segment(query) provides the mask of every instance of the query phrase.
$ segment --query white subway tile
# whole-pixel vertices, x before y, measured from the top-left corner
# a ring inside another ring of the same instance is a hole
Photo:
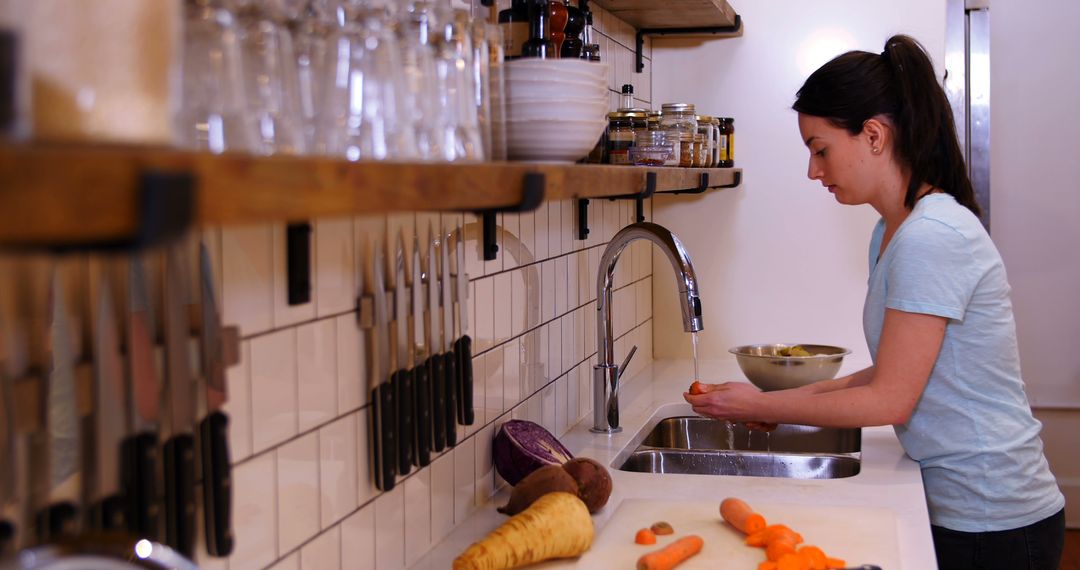
[[[228,429],[231,461],[235,463],[247,458],[252,454],[252,436],[251,379],[250,372],[251,358],[250,341],[243,341],[240,345],[240,363],[226,370],[226,378],[228,394],[228,399],[224,406],[224,411],[229,417]]]
[[[510,336],[515,337],[523,333],[526,328],[526,312],[527,308],[526,301],[525,272],[528,268],[523,268],[508,273],[511,287],[511,305],[508,317],[511,323]]]
[[[486,420],[488,409],[486,394],[488,387],[486,376],[486,366],[487,354],[482,354],[473,357],[473,394],[472,403],[475,417],[472,425],[457,424],[458,442],[469,436],[480,428]],[[499,353],[499,348],[493,350]]]
[[[288,300],[288,280],[286,246],[286,223],[276,223],[271,226],[273,258],[273,327],[279,328],[314,319],[316,314],[316,303],[318,288],[318,275],[313,272],[311,276],[312,281],[311,296],[309,302],[297,305],[289,305]],[[314,259],[315,253],[314,240],[309,241],[309,259]]]
[[[555,317],[562,315],[568,310],[568,268],[568,256],[563,255],[555,259]]]
[[[576,352],[574,341],[574,327],[575,313],[570,313],[560,319],[562,346],[562,361],[561,372],[569,371],[576,363],[574,359]]]
[[[556,269],[554,260],[547,260],[541,264],[541,321],[544,322],[550,321],[556,314]]]
[[[581,369],[584,365],[579,365],[569,372],[567,378],[567,398],[566,413],[568,420],[568,428],[572,428],[577,423],[581,416],[579,408],[581,377]]]
[[[303,546],[300,552],[300,560],[301,570],[340,570],[343,566],[341,557],[342,551],[342,541],[341,530],[339,526],[334,526]]]
[[[576,269],[575,273],[577,278],[575,285],[575,290],[577,294],[577,306],[587,303],[592,297],[596,282],[596,269],[589,265],[589,255],[588,250],[581,250],[576,253],[573,259],[573,263]]]
[[[375,536],[376,530],[376,508],[374,503],[366,506],[344,520],[340,526],[342,535],[341,548],[341,559],[345,568],[354,569],[372,569],[377,567],[375,558],[376,548]]]
[[[495,472],[492,454],[492,444],[494,432],[494,424],[489,424],[479,430],[475,438],[475,474],[476,506],[480,507],[488,503],[496,491],[495,484]]]
[[[269,452],[238,465],[233,470],[233,520],[235,532],[235,547],[230,559],[230,566],[237,569],[265,567],[277,558],[277,482],[276,457],[274,452]]]
[[[502,409],[507,410],[517,405],[521,400],[522,394],[520,353],[523,339],[519,338],[512,341],[503,347],[503,402]]]
[[[534,255],[536,261],[546,260],[549,256],[549,202],[543,202],[534,212],[535,219],[534,226],[535,230]]]
[[[607,63],[608,87],[609,90],[618,90],[617,80],[616,76],[617,70],[615,50],[617,46],[613,40],[606,34],[600,38],[601,50],[601,58]],[[610,107],[611,110],[615,110],[619,104],[616,103],[614,107]]]
[[[495,307],[494,278],[488,277],[476,281],[476,293],[475,297],[476,307],[474,350],[479,353],[494,346],[496,340],[495,333],[495,324],[496,318]]]
[[[576,239],[576,209],[574,206],[575,201],[567,199],[560,202],[562,226],[561,229],[562,253],[568,253],[576,249],[577,240]]]
[[[454,460],[454,452],[448,452],[434,459],[430,467],[431,479],[431,539],[433,544],[438,543],[450,533],[454,526],[455,467]]]
[[[587,300],[591,301],[595,301],[596,297],[596,289],[600,269],[599,267],[602,254],[602,247],[598,246],[588,249],[588,262],[589,272],[592,276],[590,279],[590,286],[588,289],[588,295]]]
[[[484,355],[484,400],[486,404],[483,420],[478,416],[477,423],[490,421],[499,415],[505,410],[504,403],[504,372],[503,368],[504,354],[504,347],[498,347]]]
[[[222,262],[222,282],[221,295],[223,322],[239,326],[242,334],[246,336],[266,331],[272,327],[273,298],[273,272],[272,233],[269,225],[233,226],[222,229],[221,236]]]
[[[295,329],[288,329],[253,338],[250,344],[251,364],[253,435],[253,452],[258,453],[293,437],[297,432],[297,374]]]
[[[566,256],[567,286],[567,304],[568,310],[572,310],[576,308],[580,305],[579,299],[580,295],[579,286],[580,281],[579,274],[580,269],[578,261],[580,252],[575,252]]]
[[[511,316],[512,304],[511,277],[509,273],[504,272],[495,276],[493,285],[494,289],[494,311],[493,315],[494,329],[494,338],[496,343],[502,342],[511,337]]]
[[[589,7],[593,14],[593,31],[600,33],[604,33],[604,21],[607,11],[595,4]]]
[[[400,570],[405,568],[405,536],[404,487],[397,484],[393,489],[379,496],[375,501],[375,516],[377,523],[375,529],[375,542],[378,546],[376,553],[376,562],[375,567],[381,570]]]
[[[354,413],[341,418],[321,429],[319,435],[321,528],[325,529],[345,517],[357,507],[358,480],[357,475],[358,459],[357,455],[358,419],[360,414]]]
[[[356,312],[335,318],[337,404],[337,414],[341,415],[355,410],[368,402],[369,388],[366,354],[366,332],[358,325]]]
[[[425,554],[432,544],[431,530],[432,502],[432,492],[431,469],[423,469],[404,481],[404,512],[406,566],[411,566]]]
[[[524,413],[522,419],[533,422],[542,426],[544,418],[543,393],[541,390],[526,400]]]
[[[652,66],[651,58],[643,58],[643,71],[640,73],[632,73],[632,83],[634,87],[635,98],[645,103],[646,109],[650,107],[652,96],[651,90]],[[636,71],[636,56],[631,52],[631,73]]]
[[[548,337],[547,366],[547,373],[546,377],[549,381],[553,380],[562,374],[562,351],[561,328],[560,324],[558,320],[554,320],[545,325]]]
[[[316,251],[315,264],[317,292],[316,297],[317,317],[324,317],[344,312],[354,308],[356,298],[354,231],[352,218],[331,218],[316,220],[314,238]]]
[[[521,379],[522,387],[521,400],[525,399],[534,392],[542,385],[544,375],[543,370],[546,356],[543,351],[546,346],[546,336],[540,328],[526,334],[522,339],[521,362]]]
[[[554,381],[545,386],[540,393],[542,414],[540,424],[546,429],[553,434],[557,433],[557,411],[556,382]]]
[[[504,213],[502,219],[504,233],[501,248],[500,255],[506,255],[503,259],[503,269],[511,269],[518,266],[522,254],[520,250],[521,239],[520,238],[520,219],[518,214]]]
[[[594,381],[593,375],[594,371],[593,366],[593,361],[587,361],[579,368],[578,389],[578,420],[585,417],[592,412],[593,383]]]
[[[548,251],[549,257],[555,257],[564,253],[562,238],[562,216],[561,201],[553,201],[548,203]]]
[[[584,308],[580,308],[575,312],[574,327],[574,356],[573,361],[575,365],[583,361],[585,357],[585,350],[586,344],[585,335],[586,327],[585,323],[587,319],[591,319],[595,320],[596,316],[587,312]]]
[[[278,520],[278,552],[291,551],[318,533],[320,527],[319,520],[320,500],[319,481],[319,450],[318,433],[314,432],[280,446],[277,450],[277,497],[280,516]]]
[[[521,243],[519,254],[519,264],[523,265],[535,261],[536,259],[535,239],[536,241],[535,224],[536,218],[534,212],[527,212],[519,215],[519,236]]]
[[[476,279],[485,275],[485,267],[482,252],[482,230],[480,221],[475,215],[467,214],[464,218],[466,222],[466,232],[467,239],[464,253],[466,264],[466,270],[471,279]],[[438,225],[435,230],[439,230]]]
[[[523,297],[522,301],[524,324],[522,328],[522,332],[533,329],[541,323],[541,265],[533,264],[520,269],[519,273],[523,286]]]
[[[268,569],[270,570],[300,570],[300,554],[295,552],[280,560]]]
[[[597,344],[598,326],[596,314],[597,310],[596,301],[592,301],[590,304],[586,305],[585,310],[591,316],[585,320],[585,339],[586,343],[585,348],[586,355],[594,355],[597,351]]]
[[[554,398],[555,404],[555,431],[551,432],[557,437],[561,437],[566,433],[569,423],[567,403],[567,393],[568,389],[567,376],[561,376],[555,383],[555,394]]]
[[[337,395],[338,390],[336,346],[336,327],[334,319],[325,319],[297,327],[298,395],[298,410],[299,432],[305,432],[332,419],[337,416]]]
[[[356,453],[357,463],[357,504],[363,505],[380,493],[375,484],[372,463],[372,453],[371,406],[366,406],[358,411],[356,424],[357,428],[357,449]]]
[[[454,518],[455,524],[460,524],[474,511],[476,490],[475,485],[475,438],[468,438],[458,444],[453,451],[455,471],[454,512]]]

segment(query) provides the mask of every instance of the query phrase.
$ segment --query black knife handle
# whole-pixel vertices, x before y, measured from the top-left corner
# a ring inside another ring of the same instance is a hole
[[[194,437],[190,434],[180,434],[174,436],[166,442],[164,452],[166,535],[166,544],[181,554],[190,559],[193,553],[196,508],[194,488],[195,484],[195,462]]]
[[[114,495],[105,498],[89,507],[87,511],[88,522],[92,528],[106,532],[127,532],[127,526],[126,519],[127,501],[122,495]]]
[[[394,486],[397,463],[397,445],[395,433],[394,401],[392,384],[385,382],[373,390],[372,401],[372,416],[373,422],[371,431],[374,455],[373,466],[376,488],[382,491],[392,490]]]
[[[473,425],[475,418],[473,396],[472,339],[466,335],[458,339],[454,345],[454,350],[457,356],[458,365],[459,389],[458,398],[459,422],[465,425]]]
[[[226,557],[232,552],[234,540],[231,522],[231,470],[228,443],[228,416],[218,410],[206,416],[200,423],[199,427],[203,483],[204,515],[204,527],[207,553],[215,557]]]
[[[430,454],[432,447],[431,398],[431,389],[429,373],[426,363],[422,363],[413,369],[416,439],[416,466],[423,467],[430,464]]]
[[[0,560],[14,553],[14,547],[15,527],[14,523],[8,520],[0,519]]]
[[[447,432],[447,444],[451,447],[456,445],[457,441],[456,424],[457,416],[458,372],[457,374],[456,354],[451,350],[443,355],[444,378],[446,394],[446,411],[445,424]]]
[[[444,378],[443,361],[440,355],[433,355],[426,361],[429,370],[432,398],[431,410],[433,439],[433,451],[442,452],[446,446],[446,386]]]
[[[35,521],[40,545],[58,541],[62,539],[75,537],[78,531],[77,518],[78,509],[73,503],[67,501],[52,504],[37,513]]]
[[[391,383],[393,387],[397,405],[395,410],[397,426],[398,474],[402,476],[407,475],[411,470],[413,463],[413,454],[415,435],[413,420],[413,389],[412,372],[408,370],[399,370],[391,375]]]
[[[127,510],[125,515],[128,531],[136,537],[156,541],[160,540],[160,498],[158,486],[158,436],[152,432],[145,432],[126,438],[121,445],[121,484],[127,505]]]

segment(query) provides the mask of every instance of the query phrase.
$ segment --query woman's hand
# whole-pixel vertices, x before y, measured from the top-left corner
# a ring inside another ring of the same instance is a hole
[[[770,425],[761,421],[759,406],[761,392],[751,385],[740,382],[729,382],[721,384],[707,384],[699,383],[696,391],[704,391],[698,395],[688,392],[684,393],[684,399],[692,405],[694,412],[704,416],[722,420],[732,421],[749,422],[747,427],[751,429],[761,429]],[[750,422],[756,427],[750,427]]]

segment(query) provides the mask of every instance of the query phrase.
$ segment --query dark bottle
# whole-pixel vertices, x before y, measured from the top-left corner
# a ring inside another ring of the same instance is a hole
[[[586,23],[584,13],[578,8],[569,4],[566,6],[567,16],[567,22],[564,30],[565,38],[560,50],[560,56],[563,58],[580,58],[582,53],[582,48],[584,44],[582,37]]]
[[[554,45],[554,52],[549,56],[553,58],[560,58],[563,43],[567,37],[565,31],[568,20],[568,7],[563,0],[550,0],[548,3],[549,8],[548,19],[548,35]]]
[[[528,0],[512,0],[511,7],[499,12],[498,21],[503,36],[504,56],[508,58],[516,58],[522,56],[522,47],[529,38],[529,19]]]
[[[548,37],[548,18],[549,2],[545,0],[530,0],[528,8],[529,12],[529,38],[523,46],[522,51],[522,57],[545,59],[554,55],[554,45]]]

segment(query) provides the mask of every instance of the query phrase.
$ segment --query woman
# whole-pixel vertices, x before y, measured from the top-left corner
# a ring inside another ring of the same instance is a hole
[[[854,51],[839,56],[815,71],[798,92],[795,104],[801,135],[810,152],[808,177],[819,181],[844,205],[870,204],[881,216],[870,240],[870,276],[862,323],[874,365],[851,375],[790,390],[763,392],[744,382],[709,385],[707,394],[684,396],[697,413],[765,429],[778,422],[837,427],[856,427],[892,424],[907,454],[921,464],[938,564],[943,570],[982,568],[1056,570],[1064,541],[1064,500],[1044,458],[1039,422],[1033,418],[1023,387],[1008,284],[1002,260],[978,218],[979,211],[958,144],[951,109],[926,53],[916,41],[900,34],[889,39],[882,54]]]

